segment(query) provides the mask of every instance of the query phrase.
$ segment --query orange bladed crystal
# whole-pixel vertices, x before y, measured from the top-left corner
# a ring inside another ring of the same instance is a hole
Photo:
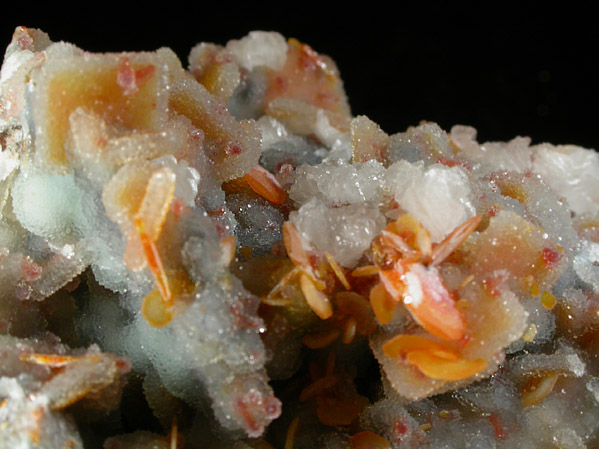
[[[272,174],[260,166],[256,166],[248,173],[243,178],[253,191],[267,200],[274,204],[281,204],[285,202],[287,198],[287,195],[278,181]]]

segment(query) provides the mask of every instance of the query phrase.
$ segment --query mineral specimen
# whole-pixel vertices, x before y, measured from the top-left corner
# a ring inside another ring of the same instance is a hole
[[[257,31],[223,46],[205,42],[192,49],[187,70],[169,48],[145,53],[91,54],[65,42],[53,43],[43,31],[18,27],[6,52],[0,79],[0,448],[179,448],[291,449],[591,447],[599,441],[599,270],[599,155],[577,146],[531,145],[530,139],[518,137],[509,142],[477,143],[475,129],[457,125],[448,133],[428,122],[391,136],[365,116],[352,116],[335,63],[307,45],[273,32]]]

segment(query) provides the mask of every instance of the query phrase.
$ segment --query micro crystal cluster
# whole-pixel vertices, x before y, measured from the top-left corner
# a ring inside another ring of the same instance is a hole
[[[477,143],[475,129],[456,125],[448,132],[429,122],[390,136],[366,116],[352,116],[335,62],[304,44],[274,32],[257,31],[223,45],[200,43],[191,50],[186,66],[166,47],[153,52],[93,54],[63,42],[53,43],[43,31],[18,27],[4,56],[0,85],[0,449],[167,449],[200,448],[245,449],[592,448],[599,440],[599,155],[578,146],[533,145],[525,136],[506,142]]]

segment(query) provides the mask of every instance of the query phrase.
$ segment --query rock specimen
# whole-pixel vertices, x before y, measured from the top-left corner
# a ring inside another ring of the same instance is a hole
[[[192,49],[187,69],[169,48],[145,53],[92,54],[66,43],[53,43],[43,31],[19,27],[7,49],[0,76],[0,424],[0,448],[274,448],[439,448],[588,447],[596,442],[599,419],[599,268],[599,155],[577,146],[532,145],[529,138],[479,144],[473,127],[454,126],[449,133],[428,122],[391,136],[365,116],[352,116],[336,65],[307,45],[272,32],[253,32],[224,46],[203,42]]]

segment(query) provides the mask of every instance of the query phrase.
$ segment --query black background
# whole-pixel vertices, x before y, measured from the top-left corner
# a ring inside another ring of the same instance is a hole
[[[549,13],[541,8],[498,9],[493,11],[458,7],[453,4],[407,4],[395,1],[384,8],[375,2],[345,4],[337,10],[325,2],[313,4],[296,1],[268,7],[244,3],[193,3],[191,7],[175,3],[82,3],[75,9],[55,3],[36,8],[29,4],[9,5],[0,18],[0,45],[5,48],[16,25],[41,28],[55,41],[64,40],[90,51],[153,50],[161,46],[171,46],[183,60],[192,46],[201,40],[224,44],[227,40],[240,38],[253,29],[274,30],[309,44],[317,51],[331,56],[338,63],[354,115],[363,114],[378,122],[388,134],[400,131],[423,120],[436,121],[446,130],[455,124],[470,124],[479,130],[479,140],[507,140],[519,135],[530,135],[534,142],[571,143],[590,148],[599,148],[597,117],[599,86],[596,80],[597,34],[581,21],[591,12],[575,9],[574,19],[564,15],[574,7],[561,2],[560,10]]]

